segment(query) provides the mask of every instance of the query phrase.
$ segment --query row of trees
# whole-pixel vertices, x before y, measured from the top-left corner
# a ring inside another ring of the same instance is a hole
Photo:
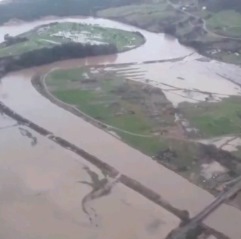
[[[117,47],[111,44],[105,45],[93,45],[77,43],[65,43],[67,44],[58,45],[51,48],[46,48],[38,49],[33,51],[27,52],[19,56],[11,57],[7,57],[4,59],[0,59],[3,66],[4,63],[5,72],[7,72],[24,68],[41,65],[50,63],[56,61],[74,58],[83,58],[89,56],[93,56],[113,54],[117,53]]]

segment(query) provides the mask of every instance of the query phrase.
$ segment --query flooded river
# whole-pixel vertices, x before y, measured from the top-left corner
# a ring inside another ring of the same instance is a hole
[[[126,238],[149,238],[156,239],[165,237],[169,231],[178,226],[179,219],[135,192],[120,184],[114,185],[110,193],[94,200],[84,200],[105,178],[102,172],[81,158],[53,143],[27,128],[23,126],[17,126],[15,122],[9,119],[12,127],[1,129],[0,134],[0,218],[1,222],[0,229],[0,238],[9,239],[56,238],[65,239],[94,238],[98,239],[109,238],[117,239]],[[7,118],[0,117],[0,122],[6,122]]]
[[[239,67],[211,60],[205,60],[192,49],[180,45],[177,40],[168,38],[163,34],[152,33],[129,26],[108,20],[88,18],[84,19],[61,19],[57,21],[71,21],[88,23],[134,31],[140,31],[146,37],[146,44],[136,49],[116,55],[89,58],[85,59],[65,61],[12,73],[4,77],[0,83],[0,100],[14,111],[44,128],[76,145],[117,169],[121,173],[125,174],[134,179],[158,193],[175,207],[188,210],[194,216],[214,199],[212,195],[154,161],[150,158],[127,145],[116,138],[57,106],[41,95],[32,87],[31,80],[32,76],[38,73],[44,74],[55,68],[68,68],[85,65],[100,65],[118,64],[121,70],[131,79],[146,82],[161,88],[171,102],[176,105],[184,101],[197,102],[205,100],[211,94],[214,101],[233,95],[240,95],[241,71]],[[14,234],[18,233],[18,238],[33,238],[34,233],[39,238],[49,238],[54,237],[75,239],[74,234],[79,235],[86,232],[87,238],[120,238],[112,233],[108,224],[114,221],[112,217],[117,217],[114,228],[121,227],[124,238],[157,238],[158,233],[164,237],[169,230],[177,225],[178,220],[163,209],[156,210],[156,206],[146,200],[131,192],[125,193],[126,188],[122,188],[117,184],[116,195],[113,200],[110,198],[97,200],[94,208],[102,212],[102,230],[97,231],[86,226],[87,222],[80,209],[82,195],[88,191],[88,187],[79,191],[79,187],[72,184],[76,181],[87,179],[83,166],[86,162],[80,158],[82,166],[75,166],[75,156],[55,145],[48,140],[39,136],[33,136],[34,132],[26,133],[27,128],[19,129],[12,120],[0,115],[0,139],[1,165],[0,170],[4,172],[1,181],[0,194],[2,198],[0,218],[4,219],[4,223],[0,226],[0,235],[7,239],[15,239]],[[241,220],[241,211],[230,206],[223,205],[205,221],[207,225],[234,239],[240,239],[241,227],[237,226],[236,222]],[[56,21],[48,19],[29,23],[11,24],[0,27],[0,41],[5,34],[16,35],[40,25]],[[138,228],[147,227],[150,220],[158,220],[161,216],[168,228],[164,230],[160,226],[153,236],[144,233]],[[129,231],[132,223],[142,218],[135,227],[138,235]],[[116,211],[118,207],[123,204],[125,208],[121,213]],[[67,231],[75,233],[66,235],[63,227],[68,227]],[[133,70],[138,71],[138,76],[130,76]],[[28,144],[23,142],[22,135],[27,136]],[[134,205],[134,209],[127,210],[129,204]],[[133,199],[132,203],[125,201]],[[30,231],[29,237],[25,235]],[[52,223],[54,228],[49,228]],[[91,237],[88,230],[92,231]],[[110,206],[113,201],[114,207]],[[149,218],[142,217],[144,214]],[[124,224],[125,220],[130,223]]]

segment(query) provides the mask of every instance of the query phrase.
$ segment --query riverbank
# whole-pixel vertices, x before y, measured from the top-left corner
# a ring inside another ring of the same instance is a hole
[[[38,66],[51,63],[60,60],[78,58],[83,58],[89,56],[93,56],[113,54],[117,54],[117,49],[115,45],[106,45],[100,46],[98,45],[94,46],[78,43],[65,43],[60,45],[54,46],[50,48],[46,48],[29,51],[18,56],[8,56],[0,58],[0,77],[2,77],[11,71],[15,71],[31,67]]]
[[[115,20],[139,27],[154,32],[164,32],[177,38],[181,44],[195,48],[200,54],[210,58],[229,63],[240,65],[241,63],[241,38],[230,36],[223,36],[211,31],[207,26],[209,22],[209,17],[208,19],[202,9],[196,9],[192,2],[184,4],[184,3],[175,4],[170,1],[162,0],[157,3],[139,4],[103,10],[98,12],[98,16]],[[187,8],[182,6],[186,6],[191,5]]]

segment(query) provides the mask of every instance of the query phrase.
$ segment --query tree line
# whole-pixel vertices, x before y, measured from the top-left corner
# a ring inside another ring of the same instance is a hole
[[[92,56],[104,55],[113,54],[117,53],[117,48],[114,44],[99,45],[95,45],[76,43],[71,43],[64,44],[55,46],[51,48],[43,48],[24,53],[19,56],[12,56],[8,57],[0,58],[0,69],[3,69],[4,73],[15,70],[23,69],[24,68],[46,64],[61,60],[71,59],[76,58],[82,58]]]
[[[25,20],[31,20],[51,15],[58,16],[84,15],[86,16],[91,15],[95,15],[96,11],[111,7],[121,6],[122,5],[126,5],[142,1],[143,0],[13,0],[8,3],[0,5],[0,24],[4,23],[13,18]]]

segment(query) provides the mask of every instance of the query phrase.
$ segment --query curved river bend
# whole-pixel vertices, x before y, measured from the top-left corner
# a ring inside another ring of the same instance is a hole
[[[171,102],[176,105],[184,101],[196,102],[204,100],[209,93],[215,93],[213,96],[216,101],[224,97],[241,94],[241,71],[239,67],[215,61],[203,61],[203,57],[197,54],[194,50],[180,45],[177,40],[168,38],[163,34],[152,33],[130,26],[108,20],[88,18],[84,19],[69,18],[55,20],[43,20],[0,27],[0,40],[2,41],[5,34],[16,35],[32,29],[37,26],[57,21],[70,21],[97,24],[106,27],[118,28],[131,31],[139,31],[146,37],[146,44],[136,49],[116,55],[89,58],[78,60],[70,60],[8,74],[0,82],[0,100],[14,111],[37,124],[89,152],[110,165],[158,193],[175,207],[188,210],[192,216],[196,214],[212,201],[214,197],[204,190],[192,184],[185,179],[155,162],[147,156],[130,147],[123,142],[59,107],[55,105],[38,93],[33,87],[31,83],[32,76],[38,73],[44,74],[55,68],[68,68],[85,65],[98,65],[121,64],[122,71],[128,74],[132,69],[140,73],[131,79],[144,82],[148,78],[151,84],[161,88]],[[241,221],[241,211],[230,206],[224,205],[205,220],[207,225],[223,233],[231,238],[240,239],[241,229],[236,223]],[[13,129],[4,139],[5,145],[0,152],[11,151],[12,141],[16,133]],[[0,117],[0,126],[14,125],[14,123],[4,117]],[[25,153],[19,149],[15,156],[19,158],[25,157]],[[62,154],[61,148],[57,148],[58,153],[52,156],[56,159]],[[38,150],[39,157],[44,156],[44,151]],[[177,92],[169,90],[174,88],[178,88]],[[48,139],[44,144],[48,145]],[[10,157],[6,153],[4,157]],[[124,63],[133,63],[128,65]],[[228,76],[231,81],[227,80]]]

